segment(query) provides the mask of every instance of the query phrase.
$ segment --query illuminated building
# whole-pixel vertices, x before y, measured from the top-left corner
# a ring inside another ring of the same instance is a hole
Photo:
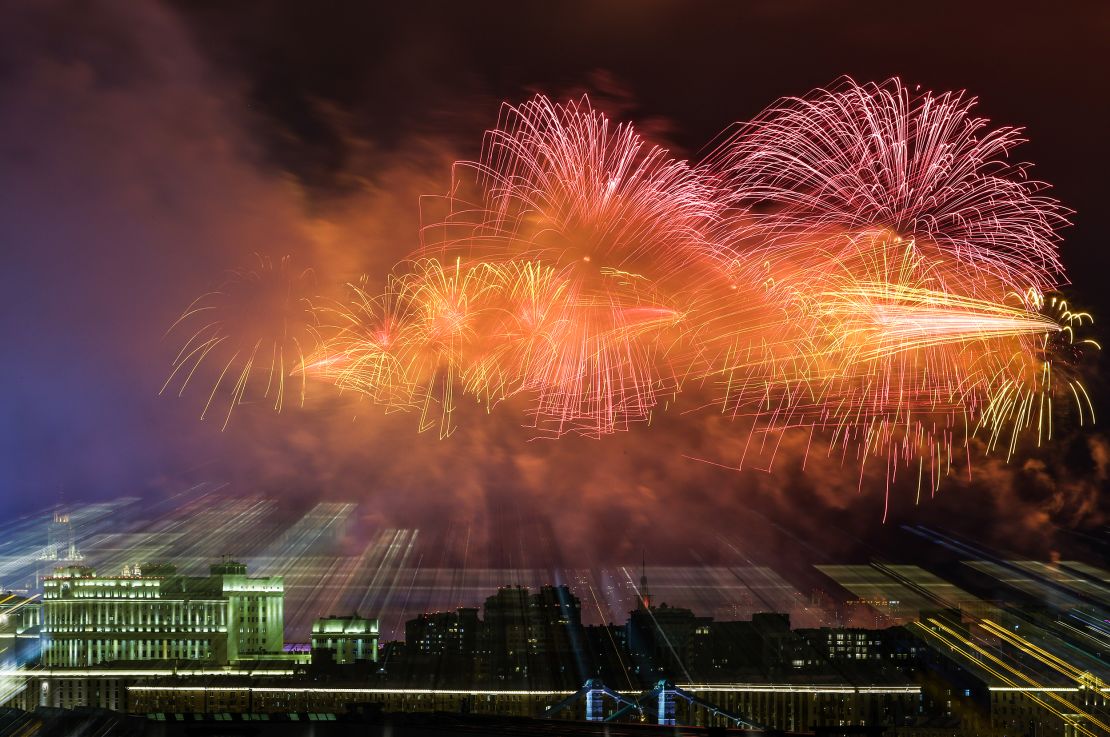
[[[53,560],[77,561],[84,559],[77,549],[74,533],[69,514],[57,509],[47,530],[47,546],[43,556],[44,559]]]
[[[316,663],[323,653],[328,653],[328,657],[335,665],[343,665],[363,661],[378,662],[378,646],[379,624],[377,619],[368,619],[355,614],[348,616],[333,616],[317,619],[312,626],[311,646],[313,659]]]
[[[73,566],[60,568],[44,581],[42,663],[54,667],[83,667],[116,661],[157,660],[191,660],[224,664],[249,659],[283,654],[283,583],[281,577],[248,578],[245,565],[230,560],[211,566],[209,577],[179,576],[171,565],[127,568],[118,576],[102,577],[89,567]]]
[[[808,646],[810,654],[823,663],[852,664],[887,661],[913,661],[923,647],[918,641],[910,637],[903,627],[894,627],[886,629],[837,628],[800,629],[793,632]]]
[[[26,690],[7,705],[32,710],[39,705],[60,707],[99,706],[136,714],[167,713],[242,713],[265,714],[314,713],[343,714],[351,703],[379,702],[386,713],[451,712],[526,717],[535,716],[572,693],[568,689],[549,688],[420,687],[368,686],[363,682],[322,684],[269,664],[258,669],[166,670],[113,668],[45,670],[27,674]],[[772,728],[794,730],[853,724],[904,724],[907,716],[914,714],[922,691],[917,685],[854,684],[824,679],[817,682],[797,683],[740,682],[736,683],[677,683],[679,687],[717,705]],[[677,703],[676,718],[682,724],[726,725],[722,721],[699,706]],[[565,711],[562,718],[584,719],[583,702],[578,710]],[[620,689],[626,696],[637,697],[639,689]]]
[[[41,603],[32,598],[28,598],[8,593],[0,593],[0,664],[7,666],[16,666],[37,660],[40,638],[41,614]]]
[[[637,702],[660,678],[709,702],[709,707],[672,699],[666,717],[686,725],[725,726],[715,708],[779,729],[810,730],[816,727],[886,727],[897,737],[929,737],[1035,733],[1049,737],[1101,734],[1107,703],[1105,667],[1094,654],[1077,651],[1068,641],[1088,636],[1076,628],[1094,605],[1074,608],[1063,623],[1041,611],[981,605],[950,584],[905,566],[871,566],[855,579],[860,592],[889,597],[899,587],[922,600],[919,621],[889,629],[835,628],[792,629],[789,613],[755,612],[748,621],[720,621],[659,603],[659,582],[653,578],[654,601],[619,599],[635,606],[627,625],[582,626],[580,601],[565,586],[505,587],[486,599],[484,617],[474,607],[421,615],[405,623],[406,643],[388,643],[376,661],[378,622],[357,615],[317,619],[312,634],[312,666],[264,652],[240,657],[237,662],[152,660],[79,665],[44,663],[43,669],[0,672],[0,703],[22,708],[90,706],[142,713],[248,714],[253,716],[345,712],[349,703],[379,703],[386,712],[447,712],[525,716],[541,713],[596,679]],[[214,585],[186,584],[195,594],[182,597],[180,577],[170,569],[146,566],[111,579],[98,579],[86,568],[63,569],[53,576],[45,607],[107,604],[131,607],[133,602],[162,611],[163,602],[183,597],[197,607]],[[250,580],[240,564],[224,563],[202,580]],[[151,639],[146,629],[133,633],[119,629],[116,640]],[[97,597],[94,580],[128,592]],[[95,619],[84,639],[104,638]],[[1003,611],[998,622],[973,613]],[[68,600],[59,598],[62,582],[68,582]],[[317,659],[342,667],[317,669]],[[585,718],[581,709],[557,716]]]
[[[391,677],[396,677],[402,682],[413,684],[464,684],[472,681],[478,649],[479,631],[482,625],[476,608],[461,607],[453,611],[425,613],[405,622],[405,643],[399,659],[394,656],[392,667],[386,667]]]

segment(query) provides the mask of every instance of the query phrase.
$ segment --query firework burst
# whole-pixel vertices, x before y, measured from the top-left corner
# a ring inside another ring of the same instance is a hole
[[[603,435],[647,419],[661,397],[678,391],[678,368],[667,359],[668,344],[698,289],[698,279],[716,266],[717,250],[708,237],[709,227],[719,219],[721,204],[708,180],[688,165],[642,139],[630,125],[615,125],[583,100],[562,106],[540,96],[518,107],[504,106],[499,126],[487,135],[481,161],[456,165],[452,216],[434,231],[451,234],[426,248],[433,254],[455,254],[490,265],[510,278],[502,291],[506,295],[535,295],[535,289],[556,300],[541,310],[550,320],[541,342],[499,352],[502,357],[527,358],[519,365],[484,366],[475,376],[499,377],[507,372],[515,379],[497,383],[534,396],[533,415],[536,427],[557,436],[566,433]],[[535,281],[540,272],[521,271],[520,264],[542,270],[544,284]],[[479,382],[480,391],[488,397],[490,388]]]
[[[419,412],[419,427],[451,435],[459,397],[467,396],[490,411],[507,398],[525,406],[534,434],[602,436],[650,419],[661,405],[722,412],[765,437],[800,429],[825,435],[829,449],[858,459],[861,476],[869,458],[885,458],[888,480],[908,466],[934,490],[975,433],[1012,456],[1025,433],[1051,438],[1054,406],[1074,406],[1081,425],[1093,420],[1093,405],[1074,369],[1094,342],[1077,335],[1091,320],[1055,295],[1065,279],[1056,248],[1067,211],[1008,157],[1021,138],[1016,128],[990,129],[964,93],[915,93],[896,80],[861,85],[846,79],[831,89],[781,101],[740,127],[703,161],[692,166],[593,109],[587,99],[557,105],[541,95],[519,106],[504,106],[497,127],[487,134],[480,161],[456,163],[443,217],[423,223],[421,248],[397,267],[380,293],[360,283],[319,321],[303,292],[303,276],[265,262],[197,300],[172,330],[193,326],[168,379],[184,387],[203,363],[220,368],[204,412],[224,386],[230,395],[228,414],[266,374],[261,393],[281,409],[287,376],[296,375],[301,396],[309,373],[388,408]]]
[[[784,99],[741,127],[708,164],[729,178],[731,203],[749,212],[765,247],[773,251],[783,241],[836,229],[850,233],[883,227],[920,244],[931,243],[962,268],[991,273],[1011,290],[1022,291],[1032,286],[1045,293],[1059,286],[1064,271],[1058,256],[1058,229],[1066,224],[1066,210],[1055,200],[1042,194],[1047,185],[1027,178],[1028,166],[1008,162],[1009,153],[1023,141],[1019,128],[988,128],[988,120],[971,115],[977,100],[962,93],[913,93],[898,80],[860,85],[847,78],[829,90],[818,90],[806,97]]]
[[[311,270],[296,270],[288,257],[276,262],[258,255],[256,267],[235,270],[220,287],[197,298],[170,328],[166,335],[184,335],[185,339],[175,357],[171,372],[162,388],[163,393],[176,383],[180,397],[194,380],[212,381],[200,418],[206,418],[221,394],[226,394],[227,407],[221,427],[226,428],[235,407],[248,402],[267,400],[275,411],[281,411],[291,393],[303,405],[306,388],[306,357],[316,350],[320,340],[316,315],[311,298],[314,279]]]

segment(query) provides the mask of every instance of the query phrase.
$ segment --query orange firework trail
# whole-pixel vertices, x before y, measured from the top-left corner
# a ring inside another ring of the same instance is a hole
[[[572,432],[599,436],[647,419],[661,397],[678,391],[677,367],[666,356],[668,329],[682,320],[688,294],[714,265],[718,254],[708,232],[723,208],[706,178],[659,147],[649,145],[628,125],[614,125],[584,101],[559,106],[540,96],[518,107],[504,106],[499,126],[487,135],[481,161],[456,165],[452,215],[437,230],[445,235],[426,250],[483,262],[510,278],[501,293],[531,299],[528,281],[538,275],[520,270],[523,263],[544,270],[542,290],[557,292],[558,306],[550,313],[543,345],[533,344],[523,365],[506,367],[518,379],[505,384],[536,396],[533,413],[537,429],[556,435]],[[522,307],[511,299],[506,305],[511,314]],[[524,285],[511,284],[514,273],[524,277]]]
[[[423,246],[397,267],[381,292],[352,285],[349,300],[318,312],[300,297],[279,303],[286,329],[280,342],[214,320],[225,309],[206,294],[181,319],[203,324],[184,345],[170,378],[195,372],[218,345],[234,350],[209,396],[210,405],[228,373],[235,375],[231,406],[241,402],[261,350],[288,343],[290,316],[315,336],[317,319],[330,326],[318,349],[291,372],[303,383],[309,373],[384,406],[420,412],[420,428],[450,435],[457,401],[466,396],[490,409],[510,397],[526,404],[535,434],[602,436],[651,419],[662,408],[688,401],[687,410],[714,407],[764,439],[797,427],[826,434],[830,448],[857,456],[862,471],[869,458],[884,457],[889,479],[906,466],[933,489],[950,469],[953,451],[979,432],[988,447],[1005,446],[1011,455],[1027,430],[1041,442],[1051,437],[1053,416],[1063,405],[1075,408],[1081,424],[1093,420],[1093,405],[1074,371],[1090,342],[1075,334],[1091,320],[1053,295],[1065,281],[1056,249],[1067,212],[1006,158],[1021,139],[1014,128],[989,129],[963,94],[913,93],[897,81],[860,85],[846,79],[835,88],[781,101],[736,131],[702,162],[690,165],[591,108],[587,100],[556,105],[543,96],[503,110],[498,126],[487,134],[480,161],[456,163],[444,218],[423,225]],[[271,375],[287,375],[286,353],[272,348]]]
[[[305,396],[305,357],[316,350],[320,342],[315,312],[311,301],[312,271],[296,271],[287,257],[275,262],[260,256],[256,267],[235,270],[219,288],[196,299],[166,333],[183,334],[186,338],[174,360],[172,370],[162,388],[163,393],[177,381],[180,397],[205,363],[217,367],[217,374],[208,392],[201,418],[205,418],[222,391],[227,393],[227,409],[221,427],[226,428],[235,407],[246,402],[268,400],[276,412],[281,410],[290,391],[302,404]]]

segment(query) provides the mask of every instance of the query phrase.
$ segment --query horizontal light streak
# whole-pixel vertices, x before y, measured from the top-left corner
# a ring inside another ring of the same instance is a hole
[[[71,678],[144,677],[158,677],[175,676],[179,677],[200,676],[247,676],[251,677],[274,676],[272,677],[297,675],[297,671],[289,669],[244,670],[206,669],[148,669],[134,670],[112,669],[0,669],[0,677],[47,678]]]
[[[992,692],[1040,692],[1063,693],[1075,693],[1083,691],[1098,691],[1104,693],[1110,693],[1110,687],[1095,688],[1075,687],[1060,687],[1038,686],[1019,687],[1005,686],[991,686],[988,690]]]
[[[261,693],[351,693],[415,695],[425,694],[462,695],[551,695],[570,694],[574,691],[538,690],[380,688],[330,688],[290,686],[191,686],[135,685],[127,687],[132,690],[201,691],[251,690]],[[116,677],[126,678],[143,677],[238,676],[261,677],[286,677],[296,675],[294,670],[169,670],[161,669],[137,670],[87,669],[33,670],[0,670],[0,677],[49,678],[64,678],[68,679]],[[678,688],[694,693],[701,692],[805,693],[822,694],[920,694],[920,687],[915,685],[879,686],[771,684],[739,683],[735,684],[677,684]]]
[[[138,691],[189,691],[196,692],[251,691],[258,693],[328,693],[394,695],[433,695],[548,696],[569,695],[575,691],[536,690],[450,689],[303,687],[200,686],[155,686],[135,685],[127,688]],[[703,692],[800,693],[823,694],[919,694],[921,689],[917,686],[861,686],[808,686],[773,684],[734,684],[730,685],[678,684],[677,688],[693,693]]]

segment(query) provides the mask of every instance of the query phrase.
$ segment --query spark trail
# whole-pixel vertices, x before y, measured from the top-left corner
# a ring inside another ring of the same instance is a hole
[[[245,396],[261,361],[269,378],[262,393],[280,410],[287,377],[294,377],[302,393],[310,375],[388,408],[416,411],[419,428],[450,435],[463,397],[491,411],[507,399],[525,407],[532,434],[602,436],[651,420],[666,407],[721,412],[735,419],[737,431],[774,448],[784,434],[800,429],[825,437],[829,451],[857,459],[862,473],[870,458],[885,463],[889,480],[903,467],[934,490],[975,435],[1013,455],[1026,433],[1042,442],[1052,437],[1053,417],[1069,407],[1082,425],[1094,420],[1092,402],[1078,375],[1086,351],[1099,347],[1081,335],[1091,316],[1071,310],[1058,292],[1066,283],[1057,243],[1068,212],[1008,156],[1022,140],[1017,128],[993,128],[972,113],[976,101],[964,94],[911,91],[897,80],[863,85],[846,78],[830,89],[780,101],[740,126],[699,163],[684,161],[592,108],[587,98],[559,105],[540,95],[518,106],[504,105],[497,126],[487,133],[479,161],[456,163],[441,217],[422,224],[420,246],[375,290],[367,277],[349,288],[347,300],[315,308],[282,267],[244,273],[194,303],[178,323],[200,324],[184,343],[169,380],[185,383],[209,360],[220,369],[204,412],[223,388],[231,394],[228,414]],[[231,298],[271,280],[283,286],[267,313],[230,321]]]

